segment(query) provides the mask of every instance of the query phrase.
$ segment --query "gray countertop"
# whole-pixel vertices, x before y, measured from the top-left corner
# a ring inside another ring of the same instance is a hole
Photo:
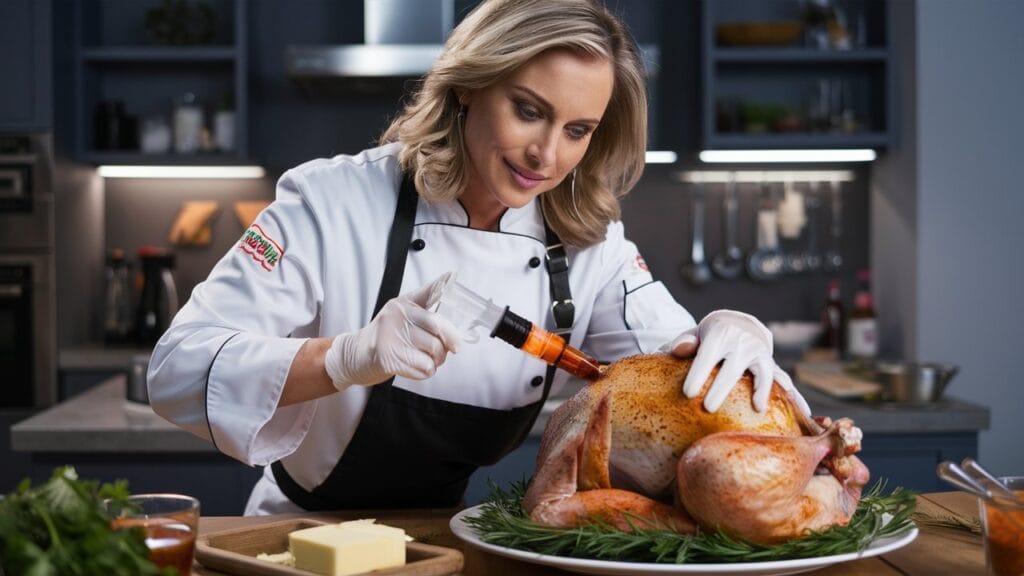
[[[189,433],[156,415],[149,405],[127,401],[125,392],[126,376],[115,376],[87,391],[71,398],[12,426],[11,431],[11,447],[16,451],[39,452],[86,452],[109,453],[140,452],[217,452],[212,444]]]
[[[106,371],[114,372],[127,371],[134,356],[139,355],[149,356],[152,348],[136,346],[112,346],[99,343],[60,347],[58,354],[58,368],[62,370]]]
[[[215,452],[213,445],[173,425],[154,413],[148,405],[134,403],[125,400],[125,376],[116,376],[95,387],[12,426],[11,431],[12,448],[17,451],[44,452]],[[803,386],[800,390],[816,415],[851,418],[866,434],[975,432],[989,427],[989,409],[953,398],[924,406],[842,401]],[[565,400],[565,396],[548,400],[530,434],[539,438],[551,412]]]
[[[828,416],[834,419],[842,417],[850,418],[865,433],[878,434],[972,432],[988,429],[990,412],[988,408],[951,397],[930,404],[916,405],[893,403],[840,400],[817,390],[797,383],[798,389],[810,406],[814,415]],[[557,397],[546,402],[538,419],[531,431],[531,435],[540,436],[551,413],[564,401],[566,397]],[[576,389],[570,386],[568,396]]]

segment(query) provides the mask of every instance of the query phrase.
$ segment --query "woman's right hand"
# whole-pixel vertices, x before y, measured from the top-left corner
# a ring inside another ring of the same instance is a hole
[[[426,286],[392,299],[385,304],[377,316],[366,326],[356,331],[335,336],[326,354],[325,369],[335,387],[341,390],[352,384],[370,385],[380,383],[395,375],[417,380],[428,378],[443,364],[449,352],[456,353],[462,336],[459,329],[448,319],[425,308],[433,295],[447,280],[446,274]]]

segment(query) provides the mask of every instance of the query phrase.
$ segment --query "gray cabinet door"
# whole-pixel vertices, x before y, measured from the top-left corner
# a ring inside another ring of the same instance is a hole
[[[51,0],[0,0],[0,87],[0,131],[49,131],[52,126],[52,102],[51,87],[52,83],[51,40],[52,36],[51,9]]]

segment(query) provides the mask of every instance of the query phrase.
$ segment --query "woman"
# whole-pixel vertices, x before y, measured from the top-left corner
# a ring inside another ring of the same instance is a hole
[[[713,411],[745,369],[754,372],[759,392],[754,405],[763,408],[773,377],[793,387],[771,359],[771,335],[756,319],[736,312],[717,311],[699,324],[652,278],[634,245],[624,238],[617,199],[635,184],[643,169],[646,127],[644,76],[638,49],[621,23],[598,2],[589,0],[487,0],[455,29],[416,97],[384,134],[382,146],[355,155],[315,160],[287,172],[278,183],[277,198],[196,289],[154,351],[149,374],[151,402],[157,412],[245,463],[267,466],[248,503],[246,514],[325,509],[456,505],[476,467],[494,463],[523,442],[546,397],[563,386],[568,376],[496,339],[460,346],[460,331],[446,319],[424,308],[439,276],[457,267],[461,283],[524,317],[539,322],[604,361],[661,348],[686,357],[700,347],[683,393],[695,395],[716,363],[727,359],[705,403]]]

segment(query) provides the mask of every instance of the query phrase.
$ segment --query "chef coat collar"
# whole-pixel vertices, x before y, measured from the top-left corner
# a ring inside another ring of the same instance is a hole
[[[499,231],[502,232],[528,235],[539,239],[543,238],[543,222],[538,198],[520,208],[507,208],[499,219]],[[469,215],[459,200],[449,202],[433,203],[421,201],[418,206],[416,224],[432,223],[449,224],[467,227],[469,220]]]

